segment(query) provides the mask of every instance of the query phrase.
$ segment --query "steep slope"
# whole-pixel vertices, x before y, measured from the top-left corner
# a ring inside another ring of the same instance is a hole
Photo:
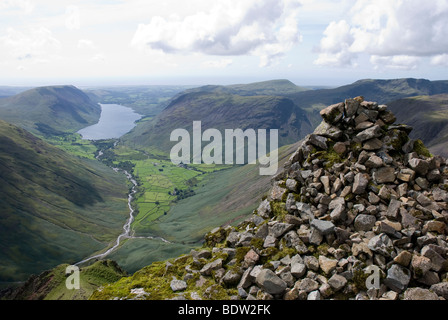
[[[236,227],[224,226],[213,230],[205,236],[205,246],[178,258],[155,263],[140,270],[132,276],[107,285],[94,292],[92,299],[218,299],[269,300],[274,299],[297,300],[345,299],[368,300],[436,300],[448,298],[448,284],[446,280],[448,268],[447,160],[439,156],[430,157],[421,142],[409,139],[410,126],[393,124],[397,118],[385,107],[358,97],[325,108],[321,113],[324,120],[314,133],[307,136],[285,165],[283,172],[274,179],[270,192],[250,217]]]
[[[92,265],[80,268],[80,287],[83,290],[68,290],[66,287],[66,268],[70,265],[66,264],[60,265],[48,271],[45,271],[38,275],[30,277],[23,286],[13,289],[0,290],[0,300],[84,300],[88,299],[94,290],[101,286],[118,280],[127,275],[114,261],[108,260],[96,262]]]
[[[140,124],[129,134],[122,138],[126,143],[143,147],[155,147],[168,153],[174,144],[170,140],[170,135],[173,130],[180,128],[186,129],[191,132],[193,121],[201,121],[203,130],[213,128],[223,131],[227,129],[279,129],[279,142],[280,146],[294,143],[312,129],[305,112],[295,105],[289,99],[275,96],[245,96],[213,90],[209,92],[206,88],[197,92],[189,92],[176,96],[171,102],[153,121]]]
[[[99,105],[91,101],[85,93],[73,86],[53,86],[51,87],[42,87],[31,89],[14,96],[0,99],[0,118],[6,121],[17,125],[31,132],[46,135],[56,135],[67,132],[75,132],[80,129],[96,123],[100,117],[101,109]]]
[[[448,81],[431,81],[423,79],[402,78],[404,79],[395,79],[387,80],[371,79],[359,80],[352,84],[331,89],[312,90],[289,95],[288,96],[294,103],[311,114],[314,126],[317,126],[320,122],[319,111],[328,105],[334,104],[354,96],[362,96],[369,101],[375,101],[379,103],[388,103],[395,100],[420,95],[432,95],[444,93],[448,93]]]
[[[0,120],[0,277],[0,281],[17,281],[26,279],[29,275],[47,269],[63,262],[75,262],[96,251],[105,248],[120,232],[128,213],[126,195],[128,190],[125,177],[95,161],[82,160],[69,155],[61,150],[46,143],[25,130]]]
[[[441,94],[429,96],[427,95],[397,100],[389,103],[389,109],[396,114],[398,121],[405,123],[413,127],[414,129],[410,136],[413,138],[420,138],[428,147],[432,153],[441,155],[448,158],[448,94]]]

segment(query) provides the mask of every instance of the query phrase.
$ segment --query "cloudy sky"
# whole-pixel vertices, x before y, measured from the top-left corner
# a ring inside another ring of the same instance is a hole
[[[410,77],[434,80],[448,79],[448,0],[192,0],[35,0],[0,0],[0,85],[42,85],[59,83],[80,85],[127,84],[216,84],[243,83],[273,79],[288,79],[299,85],[342,85],[366,78],[380,79]]]

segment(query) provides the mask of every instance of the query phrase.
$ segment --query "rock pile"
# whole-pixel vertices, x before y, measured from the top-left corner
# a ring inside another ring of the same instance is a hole
[[[206,243],[213,251],[192,252],[195,262],[201,267],[188,271],[206,277],[213,277],[215,281],[226,288],[236,288],[240,299],[309,299],[378,299],[382,300],[409,299],[448,299],[448,227],[448,163],[442,157],[432,156],[419,140],[409,139],[408,135],[412,130],[410,126],[393,124],[397,118],[383,105],[365,101],[361,96],[329,107],[320,113],[324,120],[315,131],[304,140],[285,166],[284,171],[275,177],[270,192],[251,217],[236,227],[220,227],[206,235]],[[374,270],[378,271],[376,283]]]

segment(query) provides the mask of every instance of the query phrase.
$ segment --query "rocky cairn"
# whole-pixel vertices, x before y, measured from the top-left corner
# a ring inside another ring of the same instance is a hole
[[[164,265],[160,274],[170,282],[169,298],[184,299],[255,299],[318,300],[324,299],[435,300],[448,299],[448,191],[448,162],[440,156],[431,156],[421,141],[408,138],[412,127],[394,124],[396,117],[384,106],[358,97],[331,106],[321,111],[323,121],[312,134],[307,136],[285,165],[283,171],[272,179],[272,188],[251,216],[237,226],[219,227],[207,233],[203,247]],[[377,283],[369,286],[373,269],[378,272]],[[147,299],[155,296],[145,291]]]
[[[283,172],[275,177],[269,194],[250,218],[238,226],[215,229],[206,236],[207,245],[215,247],[214,252],[227,252],[229,265],[240,264],[225,273],[224,262],[206,264],[199,272],[204,275],[211,266],[219,283],[237,286],[239,299],[278,299],[295,300],[339,299],[422,300],[448,299],[448,227],[448,163],[440,156],[431,156],[420,140],[411,140],[408,135],[412,130],[410,126],[393,124],[397,119],[385,106],[357,97],[321,110],[323,121],[311,135],[307,136],[286,164]],[[372,265],[379,267],[380,287],[366,286]],[[230,258],[238,251],[247,251],[242,259]]]

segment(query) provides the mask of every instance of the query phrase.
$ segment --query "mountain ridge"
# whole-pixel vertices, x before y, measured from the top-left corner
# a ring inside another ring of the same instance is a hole
[[[101,111],[101,107],[95,103],[83,92],[74,86],[68,85],[64,86],[59,86],[39,87],[24,91],[16,95],[0,99],[0,119],[4,120],[17,125],[35,134],[48,135],[60,135],[68,132],[72,133],[87,126],[97,123],[99,119]]]

